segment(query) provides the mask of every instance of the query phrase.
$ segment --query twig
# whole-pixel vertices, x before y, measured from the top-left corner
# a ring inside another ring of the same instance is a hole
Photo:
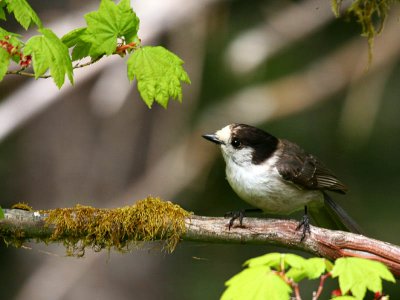
[[[18,75],[30,77],[34,77],[37,76],[33,73],[30,73],[25,71],[24,72],[25,68],[21,69],[12,71],[7,71],[6,74],[9,75]],[[50,75],[41,75],[37,77],[40,78],[49,78],[52,76]]]
[[[6,74],[11,75],[18,75],[30,77],[36,77],[36,75],[34,73],[26,72],[26,67],[20,69],[19,70],[7,71]],[[100,60],[103,57],[99,57],[99,58],[94,59],[82,64],[79,63],[74,66],[73,65],[73,69],[76,69],[85,67],[93,64]],[[48,78],[53,77],[50,75],[39,75],[41,76],[37,76],[37,78],[47,79]]]
[[[271,271],[274,272],[276,274],[284,281],[290,286],[291,286],[294,291],[295,296],[296,297],[292,299],[298,300],[302,300],[300,293],[299,286],[293,279],[287,277],[285,273],[284,262],[283,258],[281,261],[281,271],[277,272],[278,271]],[[283,268],[282,266],[283,264]]]
[[[82,64],[80,63],[76,64],[73,68],[74,69],[82,68],[93,64],[100,60],[103,56],[99,56],[101,57],[98,57],[87,62]]]
[[[329,271],[328,273],[323,275],[320,277],[320,281],[318,289],[316,293],[314,294],[312,299],[315,300],[317,300],[320,296],[321,295],[323,290],[324,284],[327,278],[331,276],[331,274]]]
[[[296,230],[298,222],[294,220],[262,219],[254,218],[245,218],[243,227],[234,227],[228,230],[227,220],[221,217],[206,217],[193,215],[185,219],[186,232],[181,236],[182,240],[187,241],[217,243],[264,244],[278,245],[289,248],[302,250],[332,260],[345,256],[362,257],[382,262],[390,268],[394,275],[400,276],[400,247],[392,244],[348,232],[336,231],[310,226],[311,233],[301,242],[301,232]],[[54,229],[44,227],[44,216],[37,212],[31,212],[15,209],[4,209],[6,218],[0,221],[0,232],[3,236],[18,232],[20,241],[32,239],[50,237]]]
[[[297,283],[293,282],[292,285],[293,288],[295,292],[296,300],[302,300],[299,289],[299,285]]]

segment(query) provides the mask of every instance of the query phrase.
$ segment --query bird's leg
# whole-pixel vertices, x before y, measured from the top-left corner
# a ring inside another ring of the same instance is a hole
[[[254,209],[244,209],[236,211],[230,211],[226,213],[225,213],[224,217],[231,217],[228,226],[229,231],[233,225],[233,224],[236,219],[240,219],[239,220],[240,227],[242,227],[243,219],[246,213],[253,212],[262,212],[262,210],[257,208],[252,208]]]
[[[305,214],[304,214],[302,219],[296,229],[297,230],[301,230],[299,229],[303,228],[302,233],[301,240],[300,240],[301,242],[305,239],[306,235],[311,233],[310,228],[310,220],[307,211],[307,206],[305,206],[304,209]]]

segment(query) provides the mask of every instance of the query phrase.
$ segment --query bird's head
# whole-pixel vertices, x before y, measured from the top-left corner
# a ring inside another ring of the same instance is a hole
[[[254,164],[260,164],[271,156],[277,148],[279,141],[277,138],[262,130],[252,126],[244,124],[238,124],[234,123],[226,126],[212,134],[206,134],[202,137],[219,145],[220,145],[224,158],[226,162],[231,161],[239,165]]]

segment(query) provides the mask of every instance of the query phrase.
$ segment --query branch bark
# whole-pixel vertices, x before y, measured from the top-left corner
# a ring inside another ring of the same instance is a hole
[[[360,235],[347,232],[331,230],[314,226],[310,226],[311,234],[307,236],[305,240],[300,243],[301,231],[297,231],[298,221],[293,220],[269,219],[245,218],[244,223],[245,228],[235,227],[229,231],[227,227],[227,220],[223,218],[192,216],[186,220],[186,232],[182,239],[187,240],[207,242],[255,244],[271,244],[304,251],[333,260],[340,257],[349,256],[366,258],[382,262],[390,268],[394,275],[400,276],[400,247],[392,244]]]
[[[292,249],[297,249],[333,260],[340,257],[349,256],[366,258],[382,262],[398,277],[400,276],[400,247],[389,243],[367,237],[362,235],[310,226],[311,233],[300,243],[301,232],[296,230],[298,222],[294,220],[244,218],[244,227],[234,227],[228,230],[227,219],[220,217],[209,217],[192,215],[184,220],[186,231],[181,238],[186,241],[217,243],[229,243],[252,244],[277,245]],[[0,236],[14,238],[21,242],[33,239],[46,239],[50,238],[54,230],[53,226],[45,227],[45,216],[37,212],[33,212],[16,209],[4,209],[5,219],[0,220]]]

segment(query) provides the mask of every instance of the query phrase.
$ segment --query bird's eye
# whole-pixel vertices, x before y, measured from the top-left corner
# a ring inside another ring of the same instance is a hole
[[[233,138],[231,142],[231,145],[235,148],[239,148],[241,145],[241,141],[240,143],[239,139],[235,138]]]

